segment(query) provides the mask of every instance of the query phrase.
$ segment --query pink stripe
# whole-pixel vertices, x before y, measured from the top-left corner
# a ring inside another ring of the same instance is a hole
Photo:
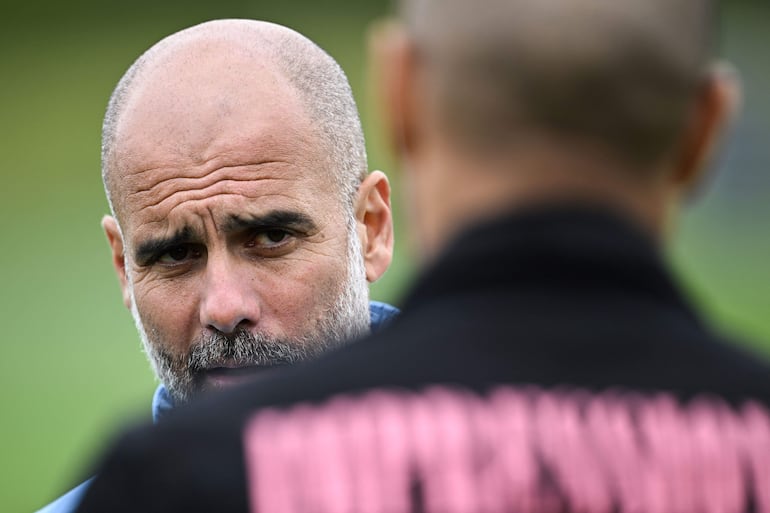
[[[280,423],[280,414],[271,410],[265,410],[258,416],[251,417],[244,430],[244,446],[247,481],[247,485],[249,492],[249,500],[251,511],[273,511],[277,513],[288,513],[292,511],[289,504],[282,503],[280,499],[266,492],[283,482],[280,474],[283,469],[279,468],[272,468],[271,462],[275,458],[269,453],[276,448],[275,439],[269,444],[264,440],[263,433],[275,431],[273,425]]]
[[[473,450],[473,436],[468,415],[468,407],[471,400],[468,394],[440,388],[431,388],[426,391],[424,400],[432,406],[437,451],[435,458],[439,463],[441,470],[436,476],[436,489],[441,490],[428,513],[462,513],[479,510],[476,499],[477,491]]]
[[[694,468],[700,481],[696,483],[697,491],[694,498],[698,501],[696,511],[707,513],[732,513],[744,510],[744,483],[740,462],[739,445],[734,443],[737,427],[737,420],[724,403],[716,400],[698,400],[688,408],[689,418],[690,436],[696,449]]]
[[[606,472],[608,483],[614,502],[620,506],[620,513],[645,513],[646,507],[642,485],[646,479],[645,474],[650,471],[637,442],[637,435],[628,404],[618,397],[617,393],[609,392],[591,399],[586,409],[586,427],[593,435],[593,442],[597,452],[597,456]]]
[[[266,443],[270,443],[271,437],[277,437],[278,444],[277,451],[271,454],[273,465],[287,468],[281,475],[283,482],[277,483],[277,488],[268,492],[281,496],[286,496],[285,502],[293,505],[292,511],[298,513],[308,511],[308,507],[319,500],[312,495],[320,488],[314,469],[314,452],[307,453],[308,428],[314,421],[315,407],[310,405],[300,405],[293,408],[284,414],[281,424],[272,426],[273,432],[265,430],[263,434]],[[268,509],[261,511],[272,511]]]
[[[690,442],[685,425],[685,419],[681,414],[674,400],[668,396],[659,396],[654,399],[642,402],[638,412],[639,420],[638,425],[642,439],[641,442],[647,449],[650,472],[645,473],[644,488],[644,496],[647,500],[647,509],[652,513],[688,513],[694,510],[693,497],[694,485]]]
[[[590,512],[599,513],[609,513],[612,506],[611,498],[602,469],[597,460],[590,433],[584,427],[579,409],[584,399],[574,394],[542,394],[538,397],[536,414],[538,438],[537,445],[546,463],[565,492],[569,505],[569,510],[578,513]]]
[[[477,511],[487,513],[503,513],[507,511],[506,500],[506,484],[504,478],[504,466],[502,454],[503,449],[501,429],[501,424],[496,417],[497,413],[491,403],[483,402],[473,397],[469,397],[467,404],[469,419],[474,436],[474,451],[472,464],[475,475],[475,499],[478,506]]]
[[[739,513],[747,508],[745,493],[752,487],[758,513],[770,513],[770,417],[767,410],[757,404],[748,404],[739,416],[720,400],[701,398],[684,407],[665,394],[650,398],[613,392],[593,396],[585,392],[545,392],[535,389],[498,388],[486,399],[465,391],[433,387],[421,394],[374,391],[359,397],[340,396],[318,406],[298,405],[284,411],[272,409],[259,412],[245,427],[244,442],[251,510],[258,513],[398,513],[412,511],[413,483],[419,483],[422,504],[414,505],[430,513],[502,513],[509,510],[519,513],[608,513],[616,509],[621,513]]]
[[[743,409],[742,414],[748,434],[744,439],[746,455],[750,463],[754,493],[756,500],[757,513],[770,513],[770,418],[766,409],[756,403],[748,403]]]
[[[246,442],[245,446],[246,454],[247,476],[250,489],[250,502],[253,511],[268,511],[276,513],[293,513],[303,511],[298,501],[301,495],[294,492],[304,489],[303,477],[295,475],[295,460],[302,448],[301,423],[297,422],[304,411],[299,407],[291,411],[293,418],[289,419],[286,414],[272,410],[263,411],[249,422],[245,430]],[[291,482],[292,487],[286,485]]]
[[[439,477],[442,471],[440,463],[437,459],[439,448],[436,433],[433,409],[431,403],[418,396],[411,396],[407,404],[407,416],[410,426],[410,451],[414,459],[411,475],[410,490],[416,485],[422,494],[422,500],[426,512],[440,511],[443,501]]]
[[[339,414],[345,409],[345,405],[350,399],[343,397],[334,399],[323,408],[316,408],[311,417],[307,419],[304,444],[305,452],[304,469],[296,469],[307,476],[309,500],[302,510],[307,511],[349,513],[353,511],[351,487],[351,473],[345,457],[348,451],[341,437],[341,424]]]
[[[553,490],[546,490],[539,484],[539,470],[537,465],[534,426],[534,414],[531,403],[530,393],[517,391],[510,388],[502,387],[494,390],[489,400],[491,414],[497,426],[498,437],[491,442],[497,449],[497,458],[494,470],[499,469],[501,486],[503,495],[500,500],[507,511],[514,511],[524,513],[555,513],[561,510],[561,501]],[[490,479],[492,486],[500,485]]]
[[[370,403],[375,431],[375,448],[380,455],[381,469],[381,476],[377,477],[382,487],[382,501],[380,509],[383,513],[400,512],[410,511],[409,491],[410,477],[414,469],[415,465],[410,434],[410,426],[408,421],[409,401],[407,397],[387,392],[375,391],[365,396]],[[360,472],[366,472],[366,469],[356,469]]]
[[[376,433],[375,418],[373,414],[373,404],[370,400],[366,402],[340,401],[337,405],[337,411],[341,426],[341,442],[345,447],[344,453],[348,459],[349,479],[352,511],[360,513],[380,513],[383,502],[382,485],[381,459],[376,442]]]

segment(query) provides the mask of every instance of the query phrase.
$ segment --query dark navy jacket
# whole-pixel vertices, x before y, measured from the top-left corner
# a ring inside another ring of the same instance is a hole
[[[98,468],[98,476],[83,501],[81,512],[307,512],[549,512],[676,511],[681,513],[770,511],[770,367],[713,332],[683,298],[652,239],[630,220],[615,212],[564,206],[517,212],[475,227],[456,239],[418,280],[397,320],[373,336],[269,380],[225,392],[225,396],[201,400],[166,422],[127,433]]]

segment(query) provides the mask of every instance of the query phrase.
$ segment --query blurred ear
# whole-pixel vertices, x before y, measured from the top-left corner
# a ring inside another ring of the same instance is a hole
[[[393,225],[390,202],[390,186],[386,175],[380,171],[374,171],[368,175],[359,188],[355,209],[358,226],[358,232],[362,248],[367,280],[373,282],[380,278],[388,268],[392,260],[394,242]]]
[[[131,309],[131,296],[126,273],[126,269],[124,244],[122,236],[116,220],[111,216],[104,216],[101,223],[105,233],[112,252],[112,263],[118,277],[122,292],[123,297],[123,301],[127,308]]]
[[[415,141],[415,107],[414,88],[416,64],[416,52],[403,24],[394,20],[386,20],[373,25],[369,34],[369,60],[371,64],[370,74],[375,101],[378,107],[388,144],[396,156],[412,152]]]
[[[689,190],[696,187],[715,154],[722,137],[739,111],[742,97],[742,88],[737,70],[726,63],[720,63],[713,66],[709,72],[701,88],[689,122],[686,127],[675,179],[682,189]]]

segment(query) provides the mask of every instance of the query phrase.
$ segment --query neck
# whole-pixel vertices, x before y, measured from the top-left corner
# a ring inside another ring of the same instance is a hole
[[[633,169],[624,169],[620,163],[600,153],[592,153],[582,148],[580,152],[572,152],[528,145],[525,151],[514,151],[498,158],[470,158],[445,151],[439,152],[430,159],[431,165],[422,165],[417,172],[411,174],[411,193],[418,196],[410,203],[421,211],[414,216],[420,220],[418,245],[426,258],[431,258],[461,231],[469,226],[517,209],[560,203],[575,203],[608,208],[618,211],[636,222],[655,239],[661,241],[666,231],[671,192],[666,186],[665,173],[653,173],[658,179],[636,177]]]

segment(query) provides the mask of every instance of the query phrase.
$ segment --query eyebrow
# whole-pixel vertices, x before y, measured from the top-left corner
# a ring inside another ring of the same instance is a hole
[[[200,239],[197,235],[194,229],[189,226],[185,226],[177,230],[171,237],[161,237],[149,239],[137,244],[134,254],[135,260],[141,264],[145,264],[149,262],[158,255],[163,253],[176,246],[193,242]]]
[[[227,233],[231,233],[241,231],[286,228],[305,233],[311,233],[318,230],[316,223],[306,214],[294,211],[277,210],[268,212],[262,215],[230,215],[221,228]],[[190,226],[184,226],[168,237],[151,238],[137,244],[134,253],[135,261],[142,265],[146,265],[160,255],[177,246],[200,241],[202,237]]]
[[[230,215],[228,219],[223,226],[224,232],[232,232],[250,230],[276,228],[287,228],[307,233],[317,231],[317,225],[309,216],[301,212],[281,210],[274,210],[261,215]]]

